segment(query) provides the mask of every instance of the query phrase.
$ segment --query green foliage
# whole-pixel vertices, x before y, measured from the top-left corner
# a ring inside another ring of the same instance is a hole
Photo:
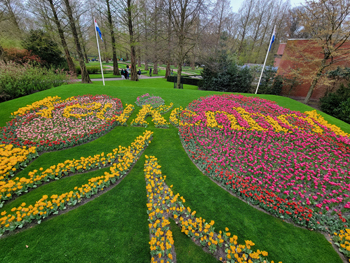
[[[331,115],[348,123],[350,123],[350,84],[346,88],[342,83],[340,87],[335,93],[329,93],[324,96],[324,97],[320,99],[321,105],[321,110]]]
[[[258,93],[261,94],[268,94],[279,95],[281,91],[283,83],[282,77],[280,75],[277,79],[276,74],[276,70],[270,67],[266,67],[264,70],[260,83]]]
[[[202,80],[199,84],[200,87],[205,90],[209,90],[231,92],[239,92],[246,93],[250,92],[251,87],[251,83],[253,79],[249,68],[245,67],[240,67],[234,62],[225,55],[219,56],[217,60],[212,60],[206,64],[202,72],[201,71]]]
[[[340,119],[348,123],[350,123],[350,97],[348,97],[347,100],[341,102],[338,108],[335,109],[336,112]]]
[[[61,70],[56,70],[38,67],[28,64],[20,65],[13,62],[8,62],[6,65],[4,62],[0,62],[0,101],[3,101],[12,99],[33,93],[35,91],[40,91],[48,89],[59,86],[63,84],[67,84],[72,78],[72,76]]]
[[[337,69],[327,72],[327,74],[329,78],[338,80],[340,79],[344,79],[348,81],[350,81],[350,67],[348,67],[342,68],[338,66]]]
[[[27,36],[26,36],[22,42],[22,46],[26,49],[30,51],[34,54],[40,57],[43,65],[49,68],[50,66],[57,67],[62,67],[66,60],[62,57],[62,53],[57,43],[53,41],[51,37],[46,33],[41,30],[31,30]]]
[[[99,74],[97,73],[101,74],[101,70],[100,66],[86,66],[87,70],[89,74]],[[77,75],[81,75],[81,69],[79,65],[76,65],[76,69]],[[104,74],[106,71],[107,70],[104,70]]]

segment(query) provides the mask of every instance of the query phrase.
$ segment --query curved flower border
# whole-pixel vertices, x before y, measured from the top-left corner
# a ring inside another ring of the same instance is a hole
[[[168,187],[165,182],[166,176],[162,174],[157,159],[153,156],[148,157],[146,154],[146,159],[144,167],[148,201],[147,205],[148,209],[150,236],[151,234],[150,248],[152,257],[151,262],[167,262],[172,263],[176,256],[173,247],[172,233],[169,227],[170,222],[167,218],[172,217],[181,228],[181,231],[207,249],[222,262],[260,262],[268,263],[268,252],[259,250],[255,251],[251,248],[255,245],[251,240],[246,240],[244,244],[238,244],[236,235],[231,236],[228,227],[223,231],[215,232],[213,225],[216,223],[212,220],[209,224],[205,219],[201,218],[195,217],[196,211],[192,211],[190,207],[184,207],[185,199],[179,194],[174,195],[171,189],[172,186]],[[225,257],[218,257],[223,254]],[[218,253],[219,249],[221,253]]]
[[[12,144],[17,147],[24,146],[29,146],[27,147],[35,146],[38,151],[50,151],[70,147],[91,141],[107,133],[117,125],[126,125],[127,120],[131,115],[134,109],[134,105],[127,104],[123,112],[117,112],[118,115],[114,115],[110,118],[105,119],[105,123],[99,125],[94,129],[87,133],[64,140],[60,139],[56,140],[42,140],[39,142],[35,142],[27,140],[19,140],[16,135],[16,130],[21,124],[23,120],[28,113],[36,113],[28,115],[29,116],[24,122],[28,122],[38,114],[51,119],[51,113],[53,109],[58,109],[64,107],[64,103],[74,100],[75,98],[86,97],[93,99],[95,96],[87,95],[85,96],[71,97],[62,102],[59,97],[49,97],[22,108],[12,114],[12,115],[17,116],[4,127],[0,127],[0,142],[4,144]],[[117,102],[122,111],[122,105],[120,100],[116,98],[110,98]],[[109,106],[107,105],[102,110],[100,118],[103,119],[103,114]],[[68,109],[65,113],[68,118],[75,115],[70,114]],[[44,106],[47,108],[42,108]]]
[[[144,134],[136,138],[134,142],[127,148],[118,153],[117,163],[114,163],[110,168],[110,173],[106,171],[103,175],[89,179],[88,183],[60,195],[53,195],[49,198],[46,194],[34,204],[29,206],[25,203],[23,203],[18,207],[13,207],[11,210],[12,214],[6,211],[0,212],[0,236],[9,231],[12,231],[34,221],[40,224],[42,220],[53,214],[57,214],[61,211],[67,209],[68,206],[74,206],[81,202],[84,199],[89,198],[101,191],[105,188],[115,183],[126,175],[132,166],[138,159],[141,155],[143,150],[148,146],[154,133],[150,131],[145,131]],[[56,175],[54,171],[52,175]]]

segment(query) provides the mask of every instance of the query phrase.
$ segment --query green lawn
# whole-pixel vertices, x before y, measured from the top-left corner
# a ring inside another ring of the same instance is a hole
[[[53,217],[25,231],[0,239],[0,262],[150,262],[149,237],[145,182],[143,170],[145,155],[155,155],[162,167],[162,173],[167,175],[167,185],[173,185],[173,193],[180,193],[186,200],[186,205],[197,211],[197,215],[209,220],[214,220],[216,231],[229,227],[231,233],[238,235],[240,242],[251,240],[256,244],[254,248],[269,251],[269,259],[284,262],[327,263],[343,262],[322,234],[296,227],[255,209],[226,192],[201,173],[187,156],[180,142],[177,129],[172,126],[168,129],[157,129],[149,119],[150,124],[147,129],[154,132],[153,140],[127,177],[117,186],[94,200],[65,214]],[[197,90],[196,86],[185,85],[183,90],[173,89],[173,84],[163,79],[144,79],[137,82],[127,81],[107,81],[106,86],[102,86],[102,81],[91,84],[75,84],[62,86],[6,102],[0,103],[0,126],[4,126],[10,119],[10,114],[19,108],[49,96],[59,95],[62,99],[72,96],[87,94],[105,94],[120,98],[124,104],[129,103],[135,104],[136,97],[146,93],[161,96],[168,105],[172,101],[175,107],[186,106],[192,101],[202,96],[222,93]],[[146,129],[129,125],[140,108],[136,106],[135,111],[129,119],[127,127],[118,127],[95,141],[72,148],[43,154],[29,165],[26,169],[17,175],[24,176],[30,171],[41,167],[45,168],[68,159],[85,157],[103,152],[108,152],[119,145],[127,146]],[[42,186],[6,204],[0,211],[8,210],[24,202],[32,204],[43,195],[59,194],[86,183],[89,178],[103,173],[104,169],[66,178]],[[214,258],[200,249],[172,223],[171,226],[174,236],[178,262],[216,262]],[[301,111],[313,110],[308,106],[285,97],[269,95],[253,95],[275,101],[283,107]],[[350,125],[325,114],[321,113],[327,121],[340,127],[350,134]],[[168,121],[171,112],[164,115]]]

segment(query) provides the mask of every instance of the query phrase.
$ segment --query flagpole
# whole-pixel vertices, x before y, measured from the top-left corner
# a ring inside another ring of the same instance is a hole
[[[265,59],[261,73],[258,83],[255,93],[256,94],[257,94],[260,83],[263,73],[266,63],[270,49],[272,40],[275,32],[276,24],[274,27],[273,33],[271,37],[269,45]]]
[[[99,59],[101,70],[101,71],[103,82],[104,87],[105,85],[103,70],[101,59],[99,44],[97,33],[95,21],[95,17],[94,19],[94,25],[96,36],[98,51],[99,55]]]

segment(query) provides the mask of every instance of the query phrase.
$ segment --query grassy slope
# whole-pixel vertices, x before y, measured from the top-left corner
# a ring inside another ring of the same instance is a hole
[[[55,217],[21,233],[0,240],[0,262],[40,262],[44,261],[71,262],[79,261],[104,262],[150,262],[148,228],[147,221],[145,184],[142,171],[144,159],[143,155],[130,174],[117,187],[93,201],[66,214]],[[152,122],[148,128],[154,131],[154,139],[145,153],[158,157],[163,173],[167,175],[167,183],[174,186],[174,191],[184,196],[186,203],[201,216],[209,220],[215,220],[216,229],[222,229],[227,226],[233,233],[238,235],[241,241],[249,239],[256,243],[256,248],[268,250],[271,259],[287,262],[342,262],[323,235],[292,226],[280,220],[256,210],[230,195],[200,173],[187,156],[182,147],[175,128],[165,129],[155,129]],[[194,86],[184,85],[184,90],[173,90],[172,84],[160,79],[150,79],[137,82],[125,81],[106,82],[105,88],[97,82],[92,85],[78,84],[63,86],[0,104],[0,126],[4,125],[11,113],[20,107],[48,96],[57,95],[63,98],[80,94],[106,94],[120,98],[124,103],[134,103],[136,97],[147,92],[163,97],[168,105],[172,101],[175,107],[184,106],[198,97],[213,94],[213,92],[196,91]],[[109,151],[119,145],[127,146],[138,135],[142,133],[144,128],[129,127],[117,127],[106,135],[90,143],[73,148],[42,155],[18,176],[23,176],[31,170],[52,165],[65,160]],[[44,194],[54,194],[66,191],[84,183],[91,177],[102,174],[103,170],[63,179],[40,187],[5,206],[6,210],[23,202],[32,203]],[[282,106],[302,111],[312,108],[284,97],[260,96],[275,100]],[[194,255],[181,255],[181,262],[203,262],[200,258],[207,255],[202,251],[197,249]],[[182,233],[173,234],[180,253],[190,245]],[[326,115],[326,119],[350,132],[350,126]],[[136,115],[137,111],[129,118],[129,124]],[[170,112],[164,116],[168,119]]]

